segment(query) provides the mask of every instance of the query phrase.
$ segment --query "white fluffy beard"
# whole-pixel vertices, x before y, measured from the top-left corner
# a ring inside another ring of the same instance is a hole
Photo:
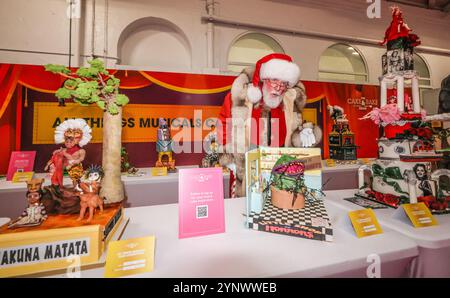
[[[263,100],[265,105],[272,109],[277,108],[280,104],[282,100],[283,95],[274,94],[269,92],[266,88],[262,88],[263,94]]]

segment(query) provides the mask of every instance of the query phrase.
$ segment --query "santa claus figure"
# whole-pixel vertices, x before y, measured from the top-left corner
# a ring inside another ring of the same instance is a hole
[[[306,103],[306,95],[304,86],[300,81],[300,70],[289,55],[274,53],[261,58],[254,67],[244,69],[234,82],[231,91],[226,97],[223,104],[218,123],[219,141],[225,152],[220,158],[221,165],[231,167],[236,186],[232,188],[232,196],[245,196],[245,185],[244,181],[245,165],[245,152],[259,146],[282,147],[311,147],[317,145],[321,139],[321,130],[317,127],[313,127],[311,123],[303,123],[301,113]]]

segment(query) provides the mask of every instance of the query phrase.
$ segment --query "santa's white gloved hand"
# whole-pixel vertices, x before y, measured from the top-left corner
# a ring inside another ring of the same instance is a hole
[[[300,138],[302,146],[303,147],[312,147],[315,143],[316,141],[313,132],[312,128],[304,128],[300,133]]]
[[[236,173],[236,164],[234,163],[227,165],[228,169],[234,173]]]

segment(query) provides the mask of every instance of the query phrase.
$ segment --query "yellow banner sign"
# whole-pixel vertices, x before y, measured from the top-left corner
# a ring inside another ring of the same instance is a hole
[[[202,141],[205,136],[210,132],[210,127],[215,124],[221,108],[220,106],[165,105],[145,104],[130,104],[124,107],[122,118],[122,141],[126,143],[129,142],[157,142],[157,137],[158,119],[161,118],[169,119],[171,124],[172,136],[180,132],[182,128],[190,127],[187,133],[184,130],[182,139],[187,142],[194,141]],[[88,124],[92,129],[93,133],[92,143],[102,143],[103,111],[94,105],[90,106],[83,106],[73,103],[67,103],[65,107],[60,107],[57,103],[43,102],[34,102],[33,135],[33,144],[54,144],[54,131],[56,127],[66,119],[75,118],[82,118],[86,120]],[[202,128],[201,133],[195,133],[193,128]]]

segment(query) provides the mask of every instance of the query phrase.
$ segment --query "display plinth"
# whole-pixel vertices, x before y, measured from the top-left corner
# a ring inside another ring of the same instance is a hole
[[[254,230],[262,231],[298,237],[323,241],[333,241],[333,232],[328,215],[322,200],[318,199],[313,202],[305,198],[304,208],[296,209],[282,209],[275,206],[272,201],[270,193],[271,174],[273,168],[279,158],[284,155],[288,155],[296,158],[304,167],[304,183],[307,188],[321,192],[322,187],[321,158],[321,150],[318,148],[273,148],[261,147],[246,153],[246,177],[247,185],[246,189],[247,199],[247,227]]]
[[[75,264],[81,267],[98,263],[109,242],[120,229],[124,230],[123,219],[123,209],[121,203],[107,206],[103,213],[97,213],[91,222],[77,221],[78,214],[66,215],[50,215],[47,220],[37,227],[32,227],[12,229],[8,229],[7,225],[0,226],[0,277],[6,277],[26,275],[64,269]],[[80,256],[79,264],[73,259]]]
[[[304,238],[323,241],[327,241],[331,242],[333,239],[333,231],[330,224],[329,225],[330,220],[324,205],[322,201],[316,203],[312,205],[305,201],[305,208],[295,210],[281,209],[274,206],[270,203],[270,200],[266,200],[265,204],[261,213],[251,212],[248,222],[248,227],[251,229],[268,232]]]

